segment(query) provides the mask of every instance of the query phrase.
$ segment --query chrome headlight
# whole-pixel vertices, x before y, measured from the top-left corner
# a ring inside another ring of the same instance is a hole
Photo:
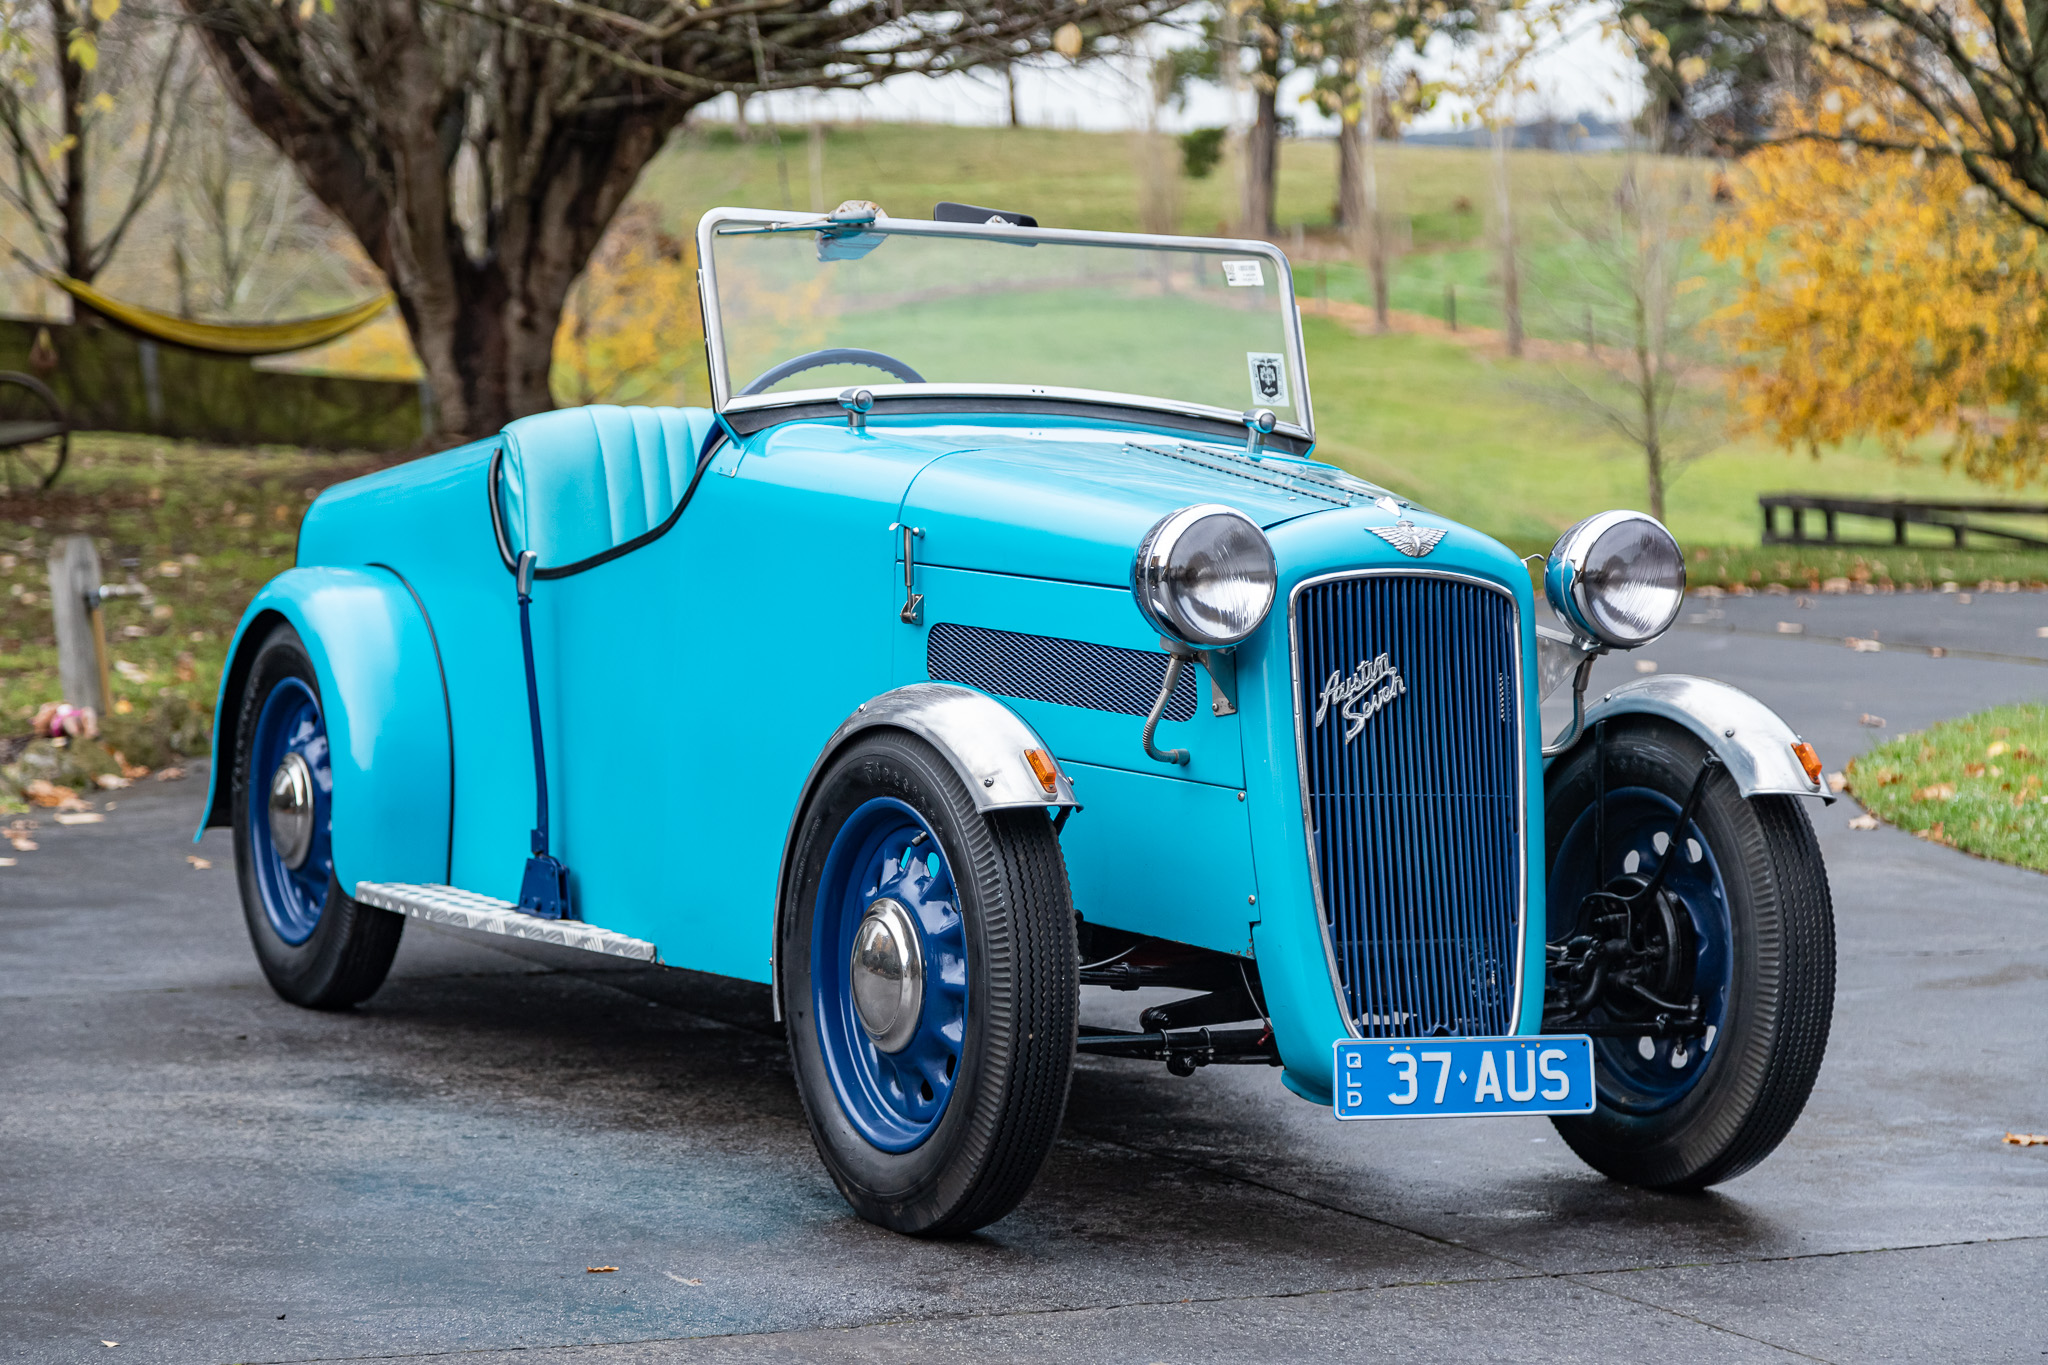
[[[1686,577],[1683,554],[1667,529],[1652,517],[1632,511],[1608,511],[1586,519],[1566,531],[1554,545],[1546,568],[1546,594],[1557,613],[1580,634],[1615,648],[1630,649],[1650,642],[1670,627],[1682,606]]]
[[[1143,616],[1161,634],[1201,650],[1235,645],[1257,628],[1272,607],[1277,585],[1277,564],[1264,533],[1248,516],[1226,505],[1206,504],[1181,508],[1158,521],[1144,537],[1133,564],[1133,592]]]

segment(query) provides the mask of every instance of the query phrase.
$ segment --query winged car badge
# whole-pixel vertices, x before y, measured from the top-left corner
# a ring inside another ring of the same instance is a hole
[[[1370,528],[1372,532],[1405,555],[1418,558],[1428,555],[1446,534],[1445,529],[1419,528],[1404,517],[1391,526]]]

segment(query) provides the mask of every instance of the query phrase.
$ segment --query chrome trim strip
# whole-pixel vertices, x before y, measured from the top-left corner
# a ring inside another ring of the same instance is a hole
[[[1301,317],[1290,264],[1281,249],[1264,241],[959,223],[884,217],[875,219],[874,229],[898,235],[1152,249],[1190,254],[1223,251],[1260,256],[1273,264],[1286,306],[1285,332],[1291,347],[1289,359],[1296,387],[1298,420],[1279,424],[1279,429],[1314,443],[1314,426]],[[723,207],[706,211],[697,227],[698,279],[713,409],[722,412],[837,398],[838,388],[735,398],[726,364],[712,244],[720,226],[729,223],[776,225],[815,224],[818,214]],[[1242,411],[1144,396],[1035,385],[868,385],[877,392],[940,396],[991,396],[1065,398],[1108,402],[1242,423]]]
[[[1402,566],[1332,572],[1305,578],[1291,588],[1288,604],[1291,703],[1294,717],[1298,782],[1303,816],[1303,832],[1316,913],[1334,996],[1350,1037],[1363,1038],[1352,1015],[1338,970],[1316,853],[1306,761],[1307,740],[1298,610],[1300,596],[1309,588],[1336,581],[1380,577],[1418,577],[1458,581],[1489,589],[1507,597],[1513,612],[1518,654],[1522,645],[1522,623],[1519,604],[1512,589],[1502,583],[1460,571]],[[1520,837],[1516,845],[1521,894],[1517,926],[1513,999],[1508,1034],[1518,1034],[1521,1021],[1526,963],[1529,895],[1528,728],[1523,669],[1515,668],[1516,758]]]

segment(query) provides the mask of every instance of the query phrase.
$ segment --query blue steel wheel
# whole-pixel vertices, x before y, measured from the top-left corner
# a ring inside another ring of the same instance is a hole
[[[881,1151],[906,1152],[926,1140],[943,1116],[958,1074],[968,1007],[967,943],[950,861],[926,821],[901,799],[880,796],[863,803],[841,826],[826,857],[812,929],[812,962],[846,964],[846,969],[813,972],[813,995],[826,1064],[838,1102],[860,1134]]]
[[[1058,842],[1044,808],[979,812],[954,769],[932,745],[901,731],[878,730],[854,739],[824,769],[796,825],[779,915],[778,978],[796,1079],[816,1145],[833,1179],[858,1214],[885,1227],[921,1236],[960,1235],[1000,1218],[1024,1196],[1056,1138],[1071,1075],[1079,993],[1074,914]]]
[[[1547,912],[1552,946],[1621,931],[1591,922],[1614,905],[1588,893],[1635,898],[1630,929],[1640,950],[1619,974],[1669,1004],[1700,1000],[1699,1027],[1680,1037],[1659,1036],[1651,1026],[1660,1008],[1610,978],[1586,1011],[1546,1029],[1595,1032],[1596,1109],[1591,1115],[1553,1119],[1561,1136],[1588,1164],[1613,1178],[1649,1188],[1695,1191],[1737,1176],[1767,1156],[1797,1122],[1819,1070],[1831,1022],[1834,980],[1832,908],[1824,866],[1804,809],[1790,796],[1743,797],[1724,767],[1711,771],[1691,825],[1674,837],[1673,825],[1707,758],[1707,747],[1687,729],[1658,718],[1631,715],[1607,723],[1604,735],[1590,734],[1546,772]],[[1658,901],[1639,895],[1668,860]],[[1552,994],[1563,984],[1553,965]]]
[[[234,732],[217,745],[218,761],[232,761],[231,796],[237,870],[245,917],[262,970],[280,997],[313,1008],[343,1008],[370,996],[384,980],[402,932],[403,917],[357,903],[343,892],[336,878],[332,847],[333,772],[317,675],[298,635],[287,625],[277,625],[249,658]]]
[[[281,678],[264,699],[246,749],[243,776],[256,884],[266,917],[282,942],[295,946],[310,938],[324,910],[332,873],[330,804],[333,783],[325,724],[312,687],[298,677]]]
[[[1552,860],[1546,903],[1559,908],[1560,921],[1550,937],[1558,942],[1589,893],[1600,888],[1624,895],[1647,887],[1667,858],[1655,937],[1675,941],[1665,983],[1670,994],[1699,998],[1703,1031],[1694,1037],[1658,1037],[1650,1027],[1658,1011],[1648,1003],[1604,1000],[1590,1011],[1591,1020],[1602,1025],[1644,1024],[1643,1032],[1595,1038],[1600,1102],[1622,1112],[1645,1115],[1666,1108],[1688,1092],[1704,1077],[1725,1021],[1734,964],[1727,893],[1709,843],[1695,820],[1675,843],[1670,836],[1681,809],[1679,802],[1646,786],[1607,791],[1600,821],[1590,805],[1567,832]],[[1595,865],[1596,825],[1601,862]]]

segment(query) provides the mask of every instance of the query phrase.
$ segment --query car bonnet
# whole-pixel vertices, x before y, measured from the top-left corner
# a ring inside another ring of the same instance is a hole
[[[904,499],[902,519],[922,531],[918,558],[925,564],[1127,587],[1134,552],[1148,529],[1169,511],[1201,502],[1233,506],[1267,528],[1320,512],[1367,505],[1385,491],[1322,464],[1285,457],[1247,458],[1241,450],[1150,434],[1059,439],[1024,434],[992,436],[936,460],[920,471]]]

